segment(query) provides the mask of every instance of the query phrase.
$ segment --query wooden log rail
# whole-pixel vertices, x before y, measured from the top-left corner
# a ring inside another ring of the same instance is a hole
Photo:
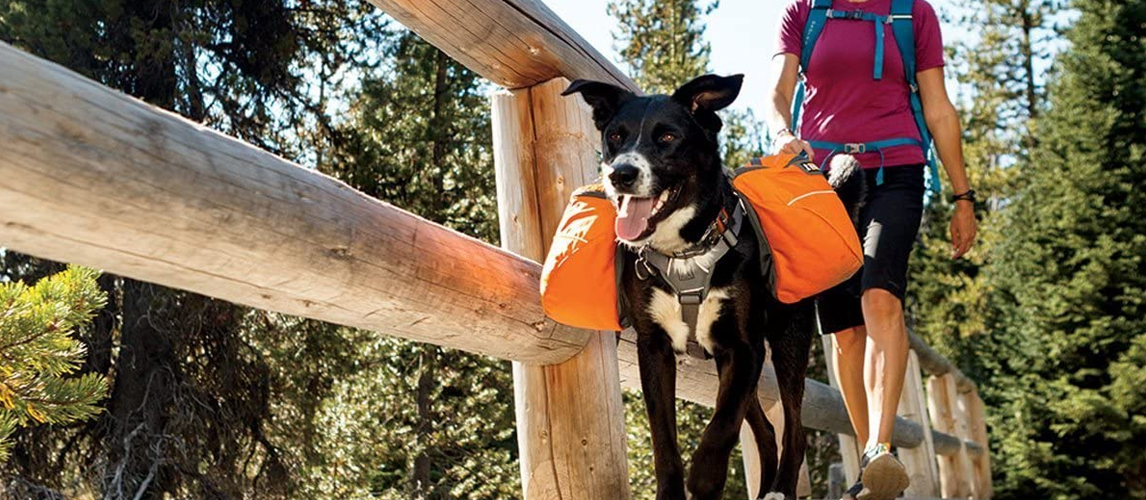
[[[559,77],[592,79],[615,83],[636,92],[641,91],[634,83],[540,1],[534,0],[369,0],[375,5],[467,67],[495,83],[509,89],[527,88]]]

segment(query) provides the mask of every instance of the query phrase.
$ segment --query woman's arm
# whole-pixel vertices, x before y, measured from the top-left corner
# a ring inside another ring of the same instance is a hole
[[[766,114],[766,119],[769,130],[776,134],[773,140],[775,152],[780,153],[798,154],[802,151],[806,153],[809,159],[814,160],[814,152],[808,143],[799,139],[794,135],[794,131],[788,129],[791,119],[791,105],[798,78],[799,58],[793,54],[784,53],[774,56],[772,72],[774,79],[771,100],[772,107]]]
[[[937,67],[917,73],[925,120],[935,142],[939,157],[945,168],[955,194],[966,193],[970,188],[962,152],[960,124],[957,113],[946,92],[942,67]],[[959,258],[969,251],[975,239],[977,228],[972,202],[968,200],[955,201],[955,210],[950,227],[953,249],[953,258]]]

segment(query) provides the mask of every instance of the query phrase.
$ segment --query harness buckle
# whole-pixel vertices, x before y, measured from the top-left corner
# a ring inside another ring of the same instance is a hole
[[[704,289],[700,288],[701,289],[692,289],[679,292],[678,297],[679,303],[683,305],[698,305],[702,303]]]
[[[867,145],[864,143],[849,143],[845,144],[843,149],[845,154],[861,154],[866,152]]]

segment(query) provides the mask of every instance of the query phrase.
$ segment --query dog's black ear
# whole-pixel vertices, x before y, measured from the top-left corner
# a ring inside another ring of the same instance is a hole
[[[675,91],[671,98],[689,109],[695,114],[699,112],[715,112],[732,104],[739,94],[743,83],[743,75],[739,74],[725,77],[709,74],[697,78],[685,84]]]
[[[616,114],[624,104],[635,97],[633,93],[618,86],[602,82],[577,79],[562,93],[563,97],[578,93],[593,110],[593,119],[598,130],[602,130],[605,126]]]

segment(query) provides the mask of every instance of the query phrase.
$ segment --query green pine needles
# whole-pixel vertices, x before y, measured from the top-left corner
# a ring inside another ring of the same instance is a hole
[[[78,370],[85,356],[86,348],[71,335],[89,323],[94,313],[106,304],[106,296],[97,285],[98,271],[72,265],[65,271],[42,280],[30,287],[21,282],[0,284],[0,407],[0,462],[6,460],[12,443],[11,438],[17,428],[41,424],[65,424],[90,418],[101,410],[95,405],[108,393],[108,384],[104,376],[93,373],[69,377]]]

